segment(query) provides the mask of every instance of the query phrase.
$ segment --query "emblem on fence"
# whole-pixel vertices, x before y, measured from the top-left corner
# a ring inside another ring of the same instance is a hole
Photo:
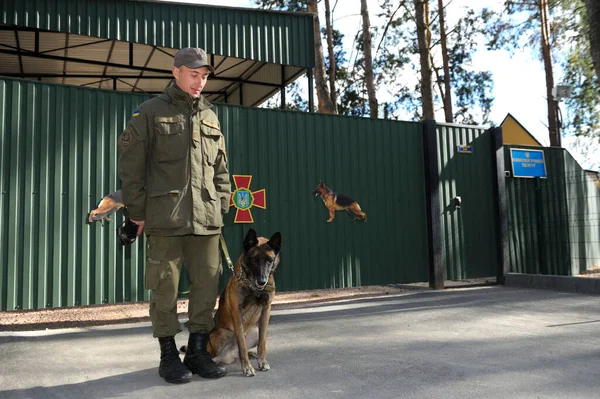
[[[234,223],[252,223],[254,222],[251,211],[251,207],[266,209],[266,190],[262,189],[254,192],[250,190],[250,187],[252,176],[248,175],[232,175],[236,187],[235,191],[231,194],[230,201],[230,206],[234,206],[236,209],[236,214],[234,219]]]

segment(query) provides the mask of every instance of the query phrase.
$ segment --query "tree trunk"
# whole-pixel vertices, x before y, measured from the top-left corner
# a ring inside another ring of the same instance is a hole
[[[590,51],[593,63],[598,80],[600,83],[600,1],[596,0],[586,0],[586,7],[587,17],[589,25],[589,29]]]
[[[444,107],[445,121],[449,123],[453,123],[452,97],[451,93],[450,74],[449,59],[447,45],[447,40],[445,22],[445,12],[443,2],[443,0],[438,0],[439,15],[440,35],[444,75],[443,79],[444,87],[444,91],[442,94],[443,103]]]
[[[561,145],[561,139],[557,121],[557,104],[554,100],[552,94],[552,90],[554,86],[550,41],[550,37],[548,15],[548,0],[539,0],[538,5],[539,5],[541,26],[541,38],[542,56],[544,64],[546,79],[548,118],[548,122],[550,141],[551,146],[560,147]]]
[[[330,65],[329,76],[329,87],[332,105],[336,114],[338,113],[337,106],[337,99],[335,83],[336,77],[336,63],[333,44],[333,31],[331,17],[330,2],[329,0],[325,0],[326,16],[326,31],[328,51]]]
[[[318,112],[323,113],[330,114],[334,113],[334,109],[325,79],[325,66],[323,54],[322,40],[321,38],[317,4],[317,0],[308,0],[307,9],[309,13],[314,13],[314,27],[313,27],[315,46],[315,63],[314,74],[318,100]]]
[[[372,53],[372,43],[368,10],[366,0],[361,0],[361,9],[363,33],[364,51],[364,59],[365,75],[368,97],[370,113],[371,118],[378,118],[378,105],[374,81]]]
[[[415,6],[415,16],[419,51],[421,72],[421,91],[423,114],[423,120],[435,120],[433,100],[432,71],[430,60],[430,51],[428,43],[428,28],[426,19],[428,14],[428,0],[414,0]]]

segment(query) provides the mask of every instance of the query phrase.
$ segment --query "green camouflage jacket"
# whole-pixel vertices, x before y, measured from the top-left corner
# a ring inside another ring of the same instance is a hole
[[[134,113],[118,142],[119,152],[118,173],[122,183],[123,201],[132,220],[145,220],[146,234],[168,236],[194,234],[201,235],[219,234],[223,224],[222,215],[228,212],[231,191],[224,138],[220,130],[219,122],[208,101],[201,96],[195,100],[174,83],[161,95],[143,103]]]

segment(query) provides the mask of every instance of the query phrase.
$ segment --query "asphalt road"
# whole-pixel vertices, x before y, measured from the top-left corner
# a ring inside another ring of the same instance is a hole
[[[229,375],[219,380],[206,380],[196,376],[190,384],[168,385],[157,374],[159,348],[148,323],[52,331],[0,333],[0,398],[193,398],[358,398],[600,398],[600,297],[542,290],[496,286],[442,291],[418,291],[397,295],[317,305],[273,311],[269,332],[268,355],[271,371],[258,373],[254,378],[241,376],[239,364],[229,366]],[[187,332],[177,336],[179,346],[187,339]]]

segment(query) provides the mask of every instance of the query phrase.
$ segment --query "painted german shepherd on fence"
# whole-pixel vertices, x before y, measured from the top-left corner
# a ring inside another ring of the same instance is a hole
[[[360,220],[367,223],[367,215],[361,209],[360,205],[353,199],[343,194],[339,194],[334,192],[323,183],[321,180],[317,187],[313,191],[314,196],[320,196],[323,201],[325,206],[329,211],[329,219],[326,221],[329,223],[333,221],[335,217],[335,211],[344,210],[354,217],[354,220]]]

